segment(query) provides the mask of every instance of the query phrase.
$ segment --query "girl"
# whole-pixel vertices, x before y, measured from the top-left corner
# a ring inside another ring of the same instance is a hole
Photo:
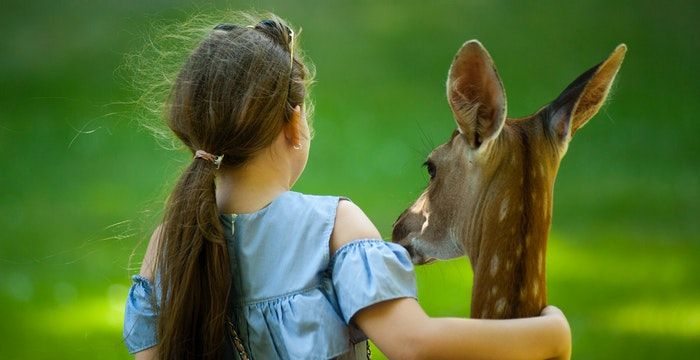
[[[166,105],[168,126],[195,155],[169,197],[162,224],[153,233],[139,275],[134,276],[126,304],[124,335],[127,347],[138,359],[223,358],[291,359],[368,358],[367,336],[390,358],[462,359],[466,358],[521,359],[569,358],[571,345],[568,324],[562,313],[554,307],[545,308],[541,317],[509,320],[486,320],[428,317],[416,300],[415,276],[406,249],[383,240],[374,225],[356,205],[342,197],[305,195],[289,190],[304,170],[309,153],[310,132],[305,105],[311,76],[297,50],[295,34],[282,20],[272,15],[270,19],[247,25],[220,24],[215,27],[186,61],[173,85]]]

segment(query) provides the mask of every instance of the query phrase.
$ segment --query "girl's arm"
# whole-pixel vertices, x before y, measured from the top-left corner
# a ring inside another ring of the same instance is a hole
[[[571,342],[568,324],[559,310],[553,307],[546,308],[541,317],[504,320],[492,320],[449,318],[429,318],[414,298],[401,298],[376,304],[359,311],[354,317],[354,321],[390,359],[569,359],[571,349]]]
[[[571,350],[570,330],[564,315],[556,307],[546,307],[540,317],[504,320],[490,320],[455,318],[430,318],[414,298],[399,298],[378,303],[360,310],[352,319],[390,359],[541,359],[569,359]],[[346,243],[358,238],[372,238],[381,239],[379,232],[358,206],[348,201],[340,201],[336,215],[336,221],[330,243],[332,253]]]
[[[135,353],[135,360],[152,360],[157,358],[157,351],[156,346],[139,352]]]
[[[140,270],[140,275],[152,281],[154,278],[154,268],[156,252],[158,247],[162,230],[162,225],[159,225],[153,233],[149,242]],[[157,358],[157,345],[142,351],[135,353],[135,360],[151,360]]]

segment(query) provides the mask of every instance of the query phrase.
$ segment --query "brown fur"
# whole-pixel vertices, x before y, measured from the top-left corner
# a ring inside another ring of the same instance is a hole
[[[420,264],[435,258],[445,259],[465,255],[469,257],[474,273],[471,313],[475,318],[518,318],[538,315],[547,302],[545,261],[547,238],[552,216],[553,185],[560,161],[566,152],[572,134],[592,117],[602,105],[626,51],[624,45],[619,46],[607,60],[581,75],[554,101],[531,116],[519,119],[506,119],[505,93],[490,56],[478,41],[469,41],[459,50],[448,75],[447,94],[458,128],[448,142],[433,150],[426,161],[435,171],[435,176],[419,199],[400,216],[394,225],[393,240],[406,247],[415,263]]]

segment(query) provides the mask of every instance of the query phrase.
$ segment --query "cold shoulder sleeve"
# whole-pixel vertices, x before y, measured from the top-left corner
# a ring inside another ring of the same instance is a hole
[[[148,279],[140,275],[132,275],[132,285],[128,294],[124,317],[124,324],[123,335],[126,346],[130,354],[144,350],[157,345],[156,332],[156,323],[158,312],[157,303],[153,302],[158,300],[154,296],[154,287]]]
[[[399,245],[381,240],[367,239],[365,240],[356,240],[346,244],[337,250],[330,262],[332,282],[337,296],[339,305],[344,321],[349,324],[354,315],[360,310],[368,306],[387,300],[405,297],[417,298],[417,294],[415,274],[407,251]]]

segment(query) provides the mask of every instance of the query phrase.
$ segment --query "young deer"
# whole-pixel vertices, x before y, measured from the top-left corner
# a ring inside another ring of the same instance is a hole
[[[449,140],[433,150],[425,163],[431,179],[425,191],[395,222],[392,236],[393,240],[407,248],[415,264],[423,264],[436,259],[446,259],[468,255],[474,274],[471,310],[471,316],[477,318],[512,318],[537,316],[547,303],[545,273],[546,244],[552,215],[552,189],[560,162],[574,133],[598,112],[605,99],[624,58],[626,46],[620,44],[606,60],[583,73],[552,102],[528,117],[506,120],[506,98],[503,86],[490,56],[480,42],[472,39],[463,45],[454,59],[448,74],[446,95],[458,127]]]

